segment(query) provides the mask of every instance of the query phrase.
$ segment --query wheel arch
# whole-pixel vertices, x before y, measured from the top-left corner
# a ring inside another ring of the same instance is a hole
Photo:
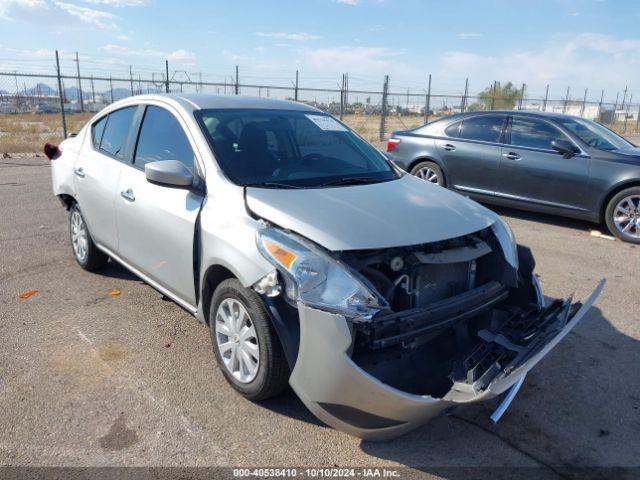
[[[207,269],[203,277],[201,297],[203,319],[205,324],[209,324],[209,318],[212,296],[215,290],[220,283],[227,279],[234,278],[239,278],[230,269],[220,264],[214,264],[207,267]]]
[[[624,181],[618,184],[609,191],[605,196],[600,206],[599,213],[599,219],[601,223],[606,221],[606,211],[609,203],[612,198],[620,192],[628,188],[636,187],[640,187],[640,178],[636,179],[632,179]]]
[[[71,209],[74,204],[78,202],[77,201],[72,195],[64,193],[60,194],[58,194],[57,197],[61,203],[67,211]]]
[[[447,186],[448,173],[441,161],[433,157],[425,155],[423,155],[413,160],[412,160],[408,166],[407,170],[410,174],[413,168],[418,164],[422,162],[429,161],[434,163],[439,166],[443,173],[444,179],[444,186]]]

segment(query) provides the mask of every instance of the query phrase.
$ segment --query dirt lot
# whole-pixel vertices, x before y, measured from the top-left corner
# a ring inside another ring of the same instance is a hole
[[[115,263],[95,275],[81,270],[74,261],[68,239],[67,216],[51,192],[50,167],[43,158],[0,159],[0,337],[4,342],[0,354],[0,465],[97,466],[370,466],[411,467],[411,471],[453,479],[488,477],[510,478],[516,472],[533,472],[537,478],[570,478],[577,466],[594,478],[611,478],[611,467],[637,468],[616,473],[630,477],[640,473],[640,383],[640,298],[636,281],[640,267],[639,248],[590,234],[591,224],[501,209],[521,243],[532,246],[545,292],[550,296],[587,295],[602,276],[609,280],[604,293],[580,325],[528,376],[522,389],[500,423],[493,427],[488,418],[496,402],[460,409],[452,416],[438,419],[405,436],[388,443],[365,442],[328,428],[316,420],[292,393],[257,405],[244,400],[229,389],[214,362],[207,328]],[[20,293],[37,290],[30,298],[20,299]]]

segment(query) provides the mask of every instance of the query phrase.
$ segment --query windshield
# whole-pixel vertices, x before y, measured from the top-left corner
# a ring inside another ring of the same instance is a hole
[[[207,136],[220,166],[228,177],[236,184],[269,188],[304,188],[381,182],[398,178],[397,173],[378,151],[337,120],[326,114],[307,111],[253,109],[216,109],[212,110],[202,110],[196,113]]]
[[[603,150],[612,150],[629,148],[633,145],[607,128],[593,121],[580,118],[563,118],[558,120],[559,122],[591,147]]]

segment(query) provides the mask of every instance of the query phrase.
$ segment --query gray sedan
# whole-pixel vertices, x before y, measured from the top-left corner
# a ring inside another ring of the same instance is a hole
[[[387,147],[387,156],[401,167],[419,177],[484,202],[605,223],[613,234],[624,241],[640,244],[640,149],[612,131],[593,121],[566,115],[516,111],[491,111],[460,114],[441,119],[409,131],[393,132]]]

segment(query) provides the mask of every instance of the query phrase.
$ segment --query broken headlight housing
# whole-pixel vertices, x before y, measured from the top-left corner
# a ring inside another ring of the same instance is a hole
[[[346,267],[309,242],[291,233],[270,227],[266,227],[257,232],[257,246],[262,255],[277,268],[285,278],[287,296],[293,301],[300,302],[312,307],[351,317],[369,317],[384,307],[384,302]]]

